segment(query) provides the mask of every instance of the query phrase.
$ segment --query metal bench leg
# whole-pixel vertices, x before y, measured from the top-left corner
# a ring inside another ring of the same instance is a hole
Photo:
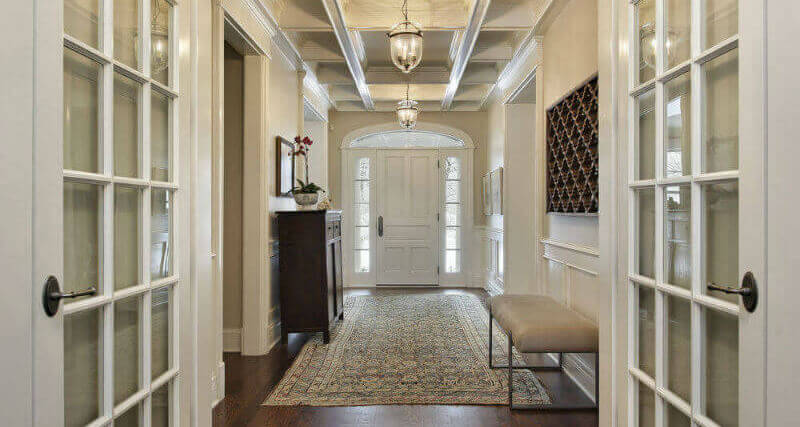
[[[545,411],[552,410],[591,410],[599,408],[599,353],[594,353],[595,359],[595,399],[593,403],[581,404],[559,404],[555,405],[551,404],[543,405],[536,404],[532,405],[514,405],[513,400],[509,399],[509,405],[511,410],[541,410]],[[511,398],[511,373],[509,373],[509,395]]]
[[[508,385],[509,407],[513,407],[513,374],[514,366],[513,368],[512,343],[512,337],[510,332],[507,334],[508,338],[508,365],[507,363],[508,371]]]
[[[488,357],[489,367],[491,368],[493,365],[493,317],[492,310],[490,304],[489,311],[489,348]]]

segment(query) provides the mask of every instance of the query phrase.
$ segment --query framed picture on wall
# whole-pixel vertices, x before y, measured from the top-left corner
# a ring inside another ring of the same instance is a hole
[[[280,136],[276,137],[276,192],[278,197],[292,197],[291,191],[294,185],[295,179],[295,165],[294,156],[292,155],[294,146],[292,142]]]
[[[503,214],[503,168],[500,167],[491,172],[490,184],[491,188],[491,209],[493,214]]]
[[[484,215],[492,215],[491,193],[490,178],[488,174],[482,177],[482,194],[483,211]]]

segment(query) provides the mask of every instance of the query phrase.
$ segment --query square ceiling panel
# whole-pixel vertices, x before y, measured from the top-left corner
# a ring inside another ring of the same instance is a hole
[[[474,0],[408,0],[408,19],[423,26],[423,31],[433,29],[460,29],[465,27],[469,12]],[[345,17],[345,21],[348,27],[360,29],[376,29],[387,30],[402,20],[401,8],[403,4],[402,0],[339,0]]]
[[[423,58],[420,66],[446,66],[448,63],[448,58],[450,46],[454,31],[423,31],[424,41]],[[389,42],[385,31],[359,31],[364,47],[367,63],[369,67],[376,66],[390,66],[392,65],[389,53]]]

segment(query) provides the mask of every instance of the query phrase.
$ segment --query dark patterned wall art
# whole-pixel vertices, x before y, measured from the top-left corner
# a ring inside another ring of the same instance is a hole
[[[595,76],[547,110],[547,212],[565,214],[598,214],[598,80]]]

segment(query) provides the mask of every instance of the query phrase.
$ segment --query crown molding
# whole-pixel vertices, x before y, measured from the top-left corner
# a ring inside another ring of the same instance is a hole
[[[523,83],[530,78],[532,74],[541,62],[541,57],[535,58],[535,55],[540,53],[543,46],[543,37],[535,35],[532,29],[513,56],[500,73],[497,80],[481,103],[481,109],[484,109],[489,102],[494,99],[505,101],[508,99],[507,91],[512,88],[512,84],[519,79]],[[519,85],[513,87],[511,95],[519,89]],[[529,60],[534,57],[533,64]]]

